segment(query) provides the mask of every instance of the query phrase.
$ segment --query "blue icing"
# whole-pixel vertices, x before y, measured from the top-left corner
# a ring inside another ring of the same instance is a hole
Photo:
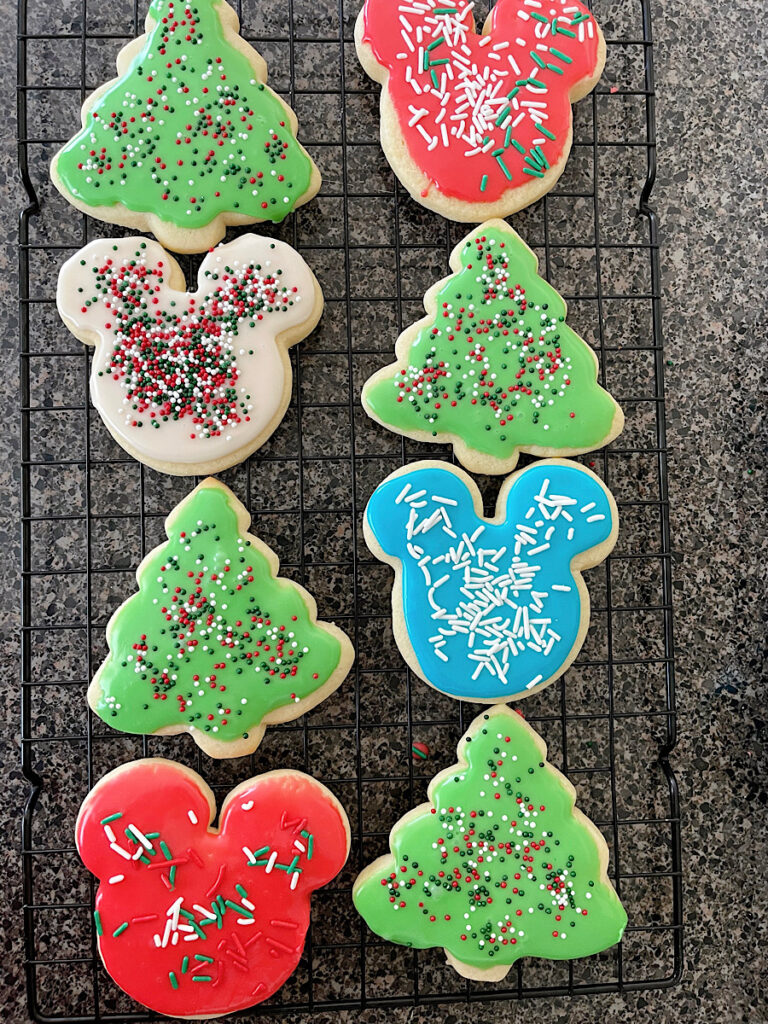
[[[384,553],[401,561],[404,615],[408,635],[423,676],[437,689],[453,696],[483,700],[514,699],[560,672],[577,640],[582,600],[569,564],[573,558],[606,540],[613,530],[614,514],[607,493],[592,474],[573,463],[566,465],[543,461],[516,475],[508,492],[504,521],[497,525],[477,517],[466,476],[435,466],[419,466],[384,481],[372,495],[366,511],[367,523]]]

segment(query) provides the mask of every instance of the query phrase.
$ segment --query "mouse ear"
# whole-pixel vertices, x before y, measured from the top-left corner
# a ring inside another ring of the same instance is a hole
[[[417,52],[419,48],[448,31],[458,34],[465,34],[474,30],[472,11],[474,5],[463,0],[441,7],[440,3],[418,0],[412,3],[401,3],[395,12],[392,0],[366,0],[363,10],[363,39],[371,48],[379,64],[392,69],[401,64],[404,70],[407,63],[399,55]],[[435,7],[442,16],[442,20],[434,15]],[[450,19],[453,27],[447,25]]]
[[[160,759],[147,759],[126,764],[109,773],[96,784],[82,804],[76,824],[75,839],[81,858],[89,870],[100,879],[135,868],[135,862],[141,857],[152,863],[161,863],[181,850],[185,851],[205,833],[215,810],[212,795],[198,775],[178,764]]]
[[[511,2],[500,2],[493,8],[491,25],[494,38],[508,40],[514,43],[510,52],[523,69],[522,57],[529,66],[533,55],[540,67],[548,67],[557,77],[557,84],[567,89],[581,80],[593,76],[600,53],[600,34],[596,21],[587,7],[575,0],[565,5],[553,5],[527,0],[525,6]],[[567,92],[563,90],[562,95],[567,103]]]
[[[340,803],[328,789],[304,773],[286,770],[266,773],[240,785],[228,795],[222,808],[220,824],[221,835],[237,836],[252,864],[267,866],[273,860],[271,871],[284,871],[289,887],[306,893],[327,883],[337,875],[346,861],[349,850],[349,827],[347,817]]]
[[[386,553],[400,557],[413,545],[420,547],[430,539],[435,529],[448,535],[448,539],[457,536],[453,521],[456,516],[464,517],[474,510],[473,498],[464,480],[454,471],[430,464],[417,465],[410,470],[390,476],[375,490],[366,509],[366,523],[377,543]]]
[[[540,533],[525,550],[532,554],[549,548],[552,535],[565,539],[571,557],[602,543],[614,534],[618,524],[618,515],[613,497],[603,483],[594,473],[574,462],[553,460],[543,460],[510,478],[502,492],[502,501],[506,501],[504,517],[507,523],[519,529],[515,524],[524,523],[529,534],[534,536],[534,530]]]
[[[116,310],[122,310],[125,304],[125,295],[122,289],[126,277],[139,275],[144,284],[147,299],[167,282],[174,272],[175,262],[155,240],[132,237],[114,239],[104,238],[95,240],[80,250],[63,265],[59,274],[57,289],[57,308],[69,329],[98,330],[115,320]]]

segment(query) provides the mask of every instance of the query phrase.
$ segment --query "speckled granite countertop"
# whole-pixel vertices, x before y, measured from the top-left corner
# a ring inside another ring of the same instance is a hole
[[[764,267],[768,265],[764,152],[759,136],[768,67],[766,25],[752,0],[738,0],[715,9],[701,0],[656,0],[653,5],[658,109],[659,176],[654,196],[661,223],[668,418],[675,585],[680,741],[674,756],[683,805],[686,939],[686,968],[682,983],[672,990],[501,1005],[315,1015],[316,1022],[523,1022],[535,1016],[571,1024],[626,1021],[683,1024],[768,1020],[768,1009],[759,982],[768,922],[760,885],[766,854],[766,757],[761,684],[766,533],[760,512],[766,498],[764,417],[766,334]],[[7,429],[0,438],[0,480],[7,498],[0,516],[0,557],[6,560],[0,661],[6,681],[2,694],[5,735],[0,742],[9,792],[0,812],[0,868],[4,876],[0,1015],[5,1024],[28,1021],[23,988],[18,814],[24,795],[17,750],[18,697],[16,576],[17,496],[16,212],[24,202],[15,169],[15,147],[9,138],[0,158],[0,189],[6,214],[2,230],[8,247],[0,250],[0,300],[5,308],[2,359],[7,385],[0,398]],[[7,48],[12,52],[15,3],[0,0]],[[9,96],[13,94],[15,71],[9,58],[0,71]],[[14,128],[7,118],[3,128],[12,137]]]

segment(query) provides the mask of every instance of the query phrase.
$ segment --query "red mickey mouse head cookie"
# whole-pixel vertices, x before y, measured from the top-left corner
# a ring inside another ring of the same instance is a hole
[[[94,911],[99,951],[109,975],[130,996],[158,1013],[185,1018],[204,1018],[241,1010],[267,999],[287,980],[299,962],[309,921],[311,892],[332,880],[344,866],[349,850],[349,824],[343,808],[325,787],[300,771],[272,771],[248,780],[229,792],[222,805],[218,830],[209,827],[217,809],[212,791],[194,771],[164,759],[146,759],[123,765],[102,778],[85,799],[76,824],[76,844],[84,864],[100,879]]]
[[[425,207],[456,221],[477,222],[493,217],[504,217],[530,204],[551,189],[564,169],[572,141],[571,103],[588,94],[601,76],[607,50],[602,34],[590,11],[577,0],[498,0],[479,35],[475,30],[472,0],[366,0],[356,23],[355,38],[359,59],[367,73],[381,84],[381,143],[392,168],[413,197]]]

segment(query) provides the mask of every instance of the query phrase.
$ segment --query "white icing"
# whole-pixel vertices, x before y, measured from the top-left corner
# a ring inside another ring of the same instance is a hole
[[[231,343],[240,373],[236,385],[238,398],[249,396],[248,420],[225,425],[220,437],[190,436],[197,428],[190,415],[164,421],[158,430],[151,425],[150,409],[138,414],[125,390],[124,377],[116,380],[108,367],[114,348],[115,332],[105,325],[114,321],[114,315],[100,299],[82,313],[83,300],[95,294],[92,269],[109,258],[117,263],[133,260],[142,242],[147,243],[142,255],[150,266],[161,260],[168,266],[168,256],[158,242],[137,236],[119,239],[100,239],[83,248],[63,266],[59,276],[57,298],[60,313],[71,328],[78,333],[88,331],[97,337],[90,382],[92,402],[113,433],[141,458],[193,465],[221,458],[246,446],[268,429],[280,411],[286,381],[281,354],[275,336],[310,320],[315,303],[314,277],[302,257],[288,244],[248,233],[209,252],[199,268],[197,290],[193,293],[178,292],[164,284],[157,294],[161,308],[167,309],[173,300],[181,312],[185,312],[193,296],[199,309],[215,285],[205,272],[260,264],[262,274],[280,269],[279,287],[296,288],[290,309],[268,313],[252,327],[243,319]],[[131,425],[141,420],[141,427]]]

